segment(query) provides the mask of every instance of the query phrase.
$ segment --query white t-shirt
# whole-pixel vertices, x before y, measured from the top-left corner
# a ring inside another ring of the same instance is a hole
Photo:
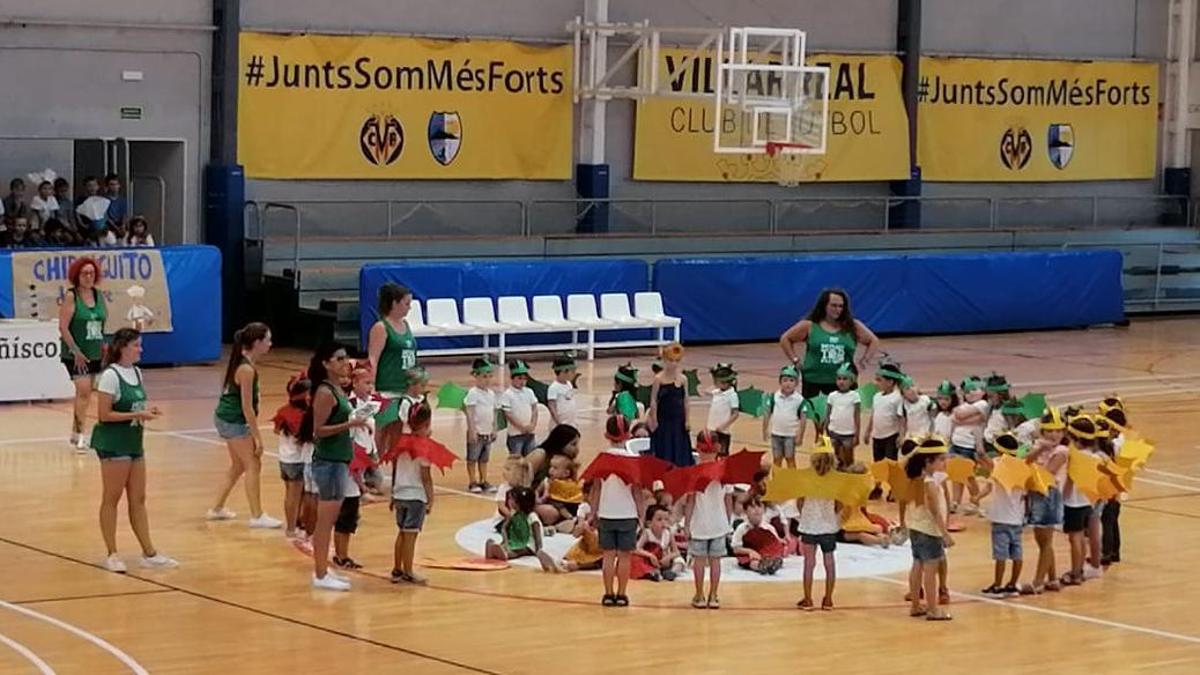
[[[694,494],[695,503],[688,526],[691,539],[705,540],[723,537],[729,534],[732,530],[729,516],[725,504],[725,496],[732,493],[733,486],[726,486],[717,481],[711,481],[704,490]]]
[[[312,443],[300,444],[296,438],[283,434],[278,436],[278,446],[277,450],[278,460],[282,463],[311,463],[314,447]]]
[[[994,443],[997,436],[1004,432],[1009,430],[1009,426],[999,408],[991,412],[987,420],[983,435],[986,442],[990,443]]]
[[[904,414],[907,420],[906,432],[908,436],[928,434],[932,431],[933,425],[931,414],[931,400],[929,396],[921,394],[915,402],[904,400],[903,405]]]
[[[556,381],[547,386],[547,400],[554,402],[559,423],[564,424],[575,425],[577,420],[577,403],[575,399],[575,388],[570,382],[564,383]]]
[[[818,498],[805,498],[801,507],[798,522],[798,529],[803,534],[813,535],[836,534],[841,528],[841,524],[836,512],[836,504],[833,500]]]
[[[1014,431],[1019,443],[1023,445],[1032,445],[1040,434],[1040,420],[1035,418],[1025,421],[1018,425]]]
[[[790,396],[777,391],[773,395],[773,405],[769,423],[770,427],[770,433],[775,436],[794,437],[799,429],[799,410],[804,400],[802,394],[798,391],[794,391]]]
[[[355,480],[353,474],[346,474],[345,497],[350,498],[361,497],[362,493],[357,481]]]
[[[117,364],[113,364],[104,370],[99,378],[97,386],[98,391],[111,395],[115,404],[120,398],[120,383],[117,375],[128,384],[135,385],[142,381],[140,369],[135,366],[127,367]]]
[[[508,493],[511,491],[512,487],[506,481],[497,486],[496,493],[495,492],[496,511],[494,515],[497,518],[503,518],[499,510],[499,508],[505,505]]]
[[[636,502],[633,495],[633,487],[617,476],[611,475],[603,479],[601,484],[599,500],[596,517],[606,519],[636,519],[638,515]],[[604,451],[617,455],[633,457],[637,455],[622,448],[609,448]]]
[[[392,495],[395,500],[412,500],[424,502],[428,501],[424,485],[422,481],[422,468],[430,466],[429,462],[423,458],[415,460],[408,454],[401,454],[396,460],[393,475],[393,486]]]
[[[861,398],[859,392],[855,390],[845,392],[837,391],[832,392],[827,395],[827,401],[830,407],[830,417],[828,427],[829,431],[841,435],[850,435],[856,432],[856,421],[855,408],[861,404]]]
[[[1091,506],[1092,502],[1086,494],[1075,486],[1074,482],[1068,478],[1064,492],[1064,506],[1076,508],[1080,507]],[[1081,450],[1082,454],[1088,457],[1097,458],[1103,458],[1103,454],[1092,450]],[[1070,460],[1068,455],[1068,466]]]
[[[933,420],[933,432],[938,435],[946,439],[950,439],[954,429],[953,416],[951,412],[939,411],[935,416]]]
[[[712,401],[709,409],[706,428],[714,431],[729,421],[733,414],[739,407],[739,400],[736,390],[731,387],[725,390],[717,389],[712,390]]]
[[[882,439],[898,434],[900,429],[900,422],[903,415],[903,398],[898,390],[888,394],[877,392],[874,397],[872,415],[872,439]]]
[[[748,520],[741,523],[733,532],[731,543],[732,548],[736,549],[744,547],[744,538],[750,531],[757,528],[768,532],[778,540],[778,535],[772,526],[771,528],[764,515],[764,520],[757,526],[751,524]]]
[[[468,392],[464,402],[468,415],[470,415],[477,433],[484,435],[489,435],[493,433],[496,419],[496,393],[492,390],[473,386]]]
[[[1000,524],[1021,526],[1024,522],[1025,508],[1023,498],[1026,492],[1020,488],[1009,491],[995,481],[990,503],[986,510],[990,522]]]
[[[962,425],[956,424],[953,429],[951,440],[952,445],[959,447],[975,449],[975,434],[977,430],[982,428],[984,424]],[[986,420],[990,412],[990,406],[987,401],[982,399],[973,403],[969,404],[977,408]]]
[[[527,387],[519,389],[510,386],[503,393],[500,400],[501,409],[510,415],[514,421],[522,425],[528,425],[533,417],[534,409],[538,405],[536,397],[533,391]],[[510,425],[508,429],[510,434],[518,434],[525,433],[516,430]]]

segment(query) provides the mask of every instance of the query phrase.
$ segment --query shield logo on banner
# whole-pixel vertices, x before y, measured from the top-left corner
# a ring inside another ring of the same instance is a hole
[[[361,153],[367,161],[376,166],[387,166],[395,162],[400,156],[403,151],[404,143],[404,131],[399,119],[389,114],[373,114],[367,116],[360,129],[359,143]]]
[[[1001,161],[1005,167],[1011,170],[1021,170],[1027,165],[1032,153],[1032,141],[1029,133],[1024,127],[1011,127],[1004,132],[1001,139],[999,148]]]
[[[430,150],[433,157],[439,164],[446,166],[452,163],[459,153],[462,140],[462,122],[458,112],[435,112],[431,114],[428,125],[428,141]]]
[[[1048,152],[1050,162],[1059,170],[1065,169],[1072,159],[1075,142],[1073,127],[1069,124],[1050,124],[1048,130]]]

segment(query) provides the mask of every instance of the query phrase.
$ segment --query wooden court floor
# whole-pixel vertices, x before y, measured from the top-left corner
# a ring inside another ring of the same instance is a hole
[[[907,618],[903,572],[839,580],[834,613],[795,611],[799,584],[725,583],[720,611],[693,611],[689,578],[671,583],[632,582],[630,609],[601,609],[599,577],[588,574],[550,576],[528,568],[482,573],[429,570],[430,587],[394,586],[387,581],[395,526],[385,505],[367,506],[351,552],[365,567],[348,595],[310,590],[311,564],[276,531],[250,531],[242,520],[210,524],[202,518],[228,460],[210,424],[220,366],[148,370],[148,392],[166,413],[148,433],[149,505],[155,543],[182,563],[176,570],[111,575],[97,566],[104,552],[96,524],[100,472],[94,456],[77,456],[67,445],[68,404],[0,405],[0,470],[5,517],[0,518],[0,672],[38,672],[38,659],[59,673],[287,673],[291,672],[568,673],[779,673],[823,667],[910,673],[926,667],[942,672],[1200,672],[1200,596],[1194,574],[1200,550],[1200,354],[1196,350],[1200,318],[1136,319],[1130,327],[1057,332],[885,340],[885,348],[928,390],[943,378],[1001,370],[1023,391],[1045,391],[1055,403],[1092,402],[1114,391],[1125,396],[1133,424],[1157,442],[1158,452],[1136,486],[1122,516],[1123,562],[1099,580],[1058,594],[996,601],[978,594],[992,577],[987,522],[973,520],[950,552],[953,623],[933,624]],[[493,503],[464,493],[465,471],[460,466],[437,481],[440,494],[419,544],[418,556],[451,557],[465,554],[454,542],[458,528],[491,515]],[[650,353],[633,351],[582,365],[584,462],[601,446],[602,411],[616,363],[631,359],[648,370]],[[775,345],[758,344],[691,348],[685,361],[704,369],[717,360],[734,362],[745,386],[772,387],[781,357]],[[282,403],[283,382],[307,357],[299,352],[277,351],[263,364],[264,420]],[[464,428],[461,418],[442,411],[435,416],[435,435],[460,453]],[[270,514],[281,515],[282,488],[273,459],[264,466],[263,487]],[[450,377],[466,383],[464,361],[431,361],[435,384]],[[735,447],[760,441],[759,421],[746,419],[735,428]],[[127,561],[137,549],[122,512],[118,537]],[[693,402],[694,428],[703,425],[706,403]],[[244,515],[247,508],[240,488],[229,505]],[[537,375],[548,372],[548,355],[532,359]],[[1026,532],[1026,559],[1036,547]]]

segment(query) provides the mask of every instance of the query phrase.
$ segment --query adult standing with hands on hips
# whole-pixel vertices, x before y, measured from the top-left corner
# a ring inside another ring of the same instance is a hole
[[[243,478],[251,515],[249,522],[250,528],[273,529],[282,527],[282,522],[266,514],[262,509],[260,492],[261,460],[264,448],[258,424],[259,400],[259,387],[258,374],[254,364],[270,350],[272,344],[270,328],[264,323],[253,322],[235,332],[228,364],[224,376],[221,395],[214,413],[214,424],[219,436],[226,442],[231,462],[215,504],[206,514],[207,520],[229,520],[237,515],[224,506],[238,480]]]
[[[879,347],[879,338],[862,322],[853,318],[848,294],[841,289],[829,288],[823,290],[807,318],[801,320],[784,332],[778,341],[787,359],[801,369],[802,395],[806,400],[836,390],[837,370],[845,363],[856,363],[860,372],[867,372],[866,365]],[[863,348],[860,356],[856,361],[855,354],[860,344]],[[803,350],[797,350],[797,345],[803,345]]]
[[[378,311],[379,319],[371,328],[368,335],[368,357],[375,374],[375,390],[389,400],[401,398],[409,386],[407,372],[417,366],[417,344],[406,319],[413,301],[412,293],[407,287],[389,282],[382,285],[378,292]]]
[[[66,289],[59,306],[59,327],[61,339],[61,358],[73,382],[75,389],[71,443],[79,452],[86,452],[86,436],[84,427],[93,386],[93,378],[101,372],[104,344],[104,329],[107,311],[103,295],[98,286],[102,278],[99,266],[93,258],[85,256],[75,260],[67,269],[70,288]]]
[[[350,481],[349,465],[354,455],[350,429],[368,426],[367,418],[352,415],[352,408],[342,389],[341,382],[350,377],[351,365],[345,349],[339,345],[331,344],[318,349],[311,359],[307,373],[314,386],[312,402],[303,419],[298,437],[301,444],[314,443],[314,450],[311,471],[318,490],[317,523],[312,538],[314,569],[312,584],[313,588],[340,591],[350,591],[350,580],[329,569],[328,554],[332,532]]]
[[[130,524],[142,549],[141,566],[145,568],[171,568],[177,566],[177,562],[157,551],[150,538],[148,513],[146,507],[146,470],[143,445],[144,423],[159,418],[160,410],[148,404],[141,371],[136,365],[142,353],[141,334],[132,328],[121,328],[115,334],[106,358],[107,364],[98,381],[98,421],[91,434],[91,444],[100,459],[103,486],[99,517],[101,533],[107,549],[105,568],[115,573],[125,573],[127,568],[117,552],[116,535],[117,508],[122,496],[126,495]]]

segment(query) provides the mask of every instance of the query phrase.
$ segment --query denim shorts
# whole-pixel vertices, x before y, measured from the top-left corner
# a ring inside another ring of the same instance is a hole
[[[706,539],[699,539],[693,538],[689,540],[688,549],[690,554],[697,557],[720,558],[725,556],[727,552],[727,538],[723,536],[721,537]]]
[[[972,461],[976,461],[976,453],[975,448],[969,448],[962,446],[952,445],[949,450],[951,455],[968,459]]]
[[[1022,534],[1022,526],[999,523],[991,523],[992,557],[994,561],[1023,561]]]
[[[349,463],[315,459],[311,463],[311,472],[317,488],[318,497],[320,501],[340,501],[345,498],[347,485],[349,481]]]
[[[796,450],[796,441],[794,436],[782,436],[772,434],[770,437],[773,457],[777,459],[783,458],[790,459],[794,459]]]
[[[634,550],[637,540],[638,522],[636,518],[621,519],[601,518],[598,521],[598,540],[600,549],[604,551],[612,551],[629,552]]]
[[[506,439],[507,446],[510,456],[515,456],[526,457],[534,450],[536,445],[534,434],[509,434]]]
[[[220,438],[228,440],[246,438],[251,435],[251,429],[247,423],[231,423],[214,416],[214,426]]]
[[[822,553],[832,553],[836,550],[836,546],[838,537],[838,533],[816,534],[809,534],[801,533],[800,537],[802,543],[819,547]]]
[[[942,537],[929,535],[919,531],[910,529],[910,539],[913,558],[919,562],[926,562],[939,561],[945,557],[945,545]]]
[[[393,506],[395,514],[395,518],[398,529],[404,532],[421,532],[425,518],[427,506],[425,501],[417,500],[393,500]]]
[[[468,440],[466,444],[466,461],[473,463],[488,463],[490,456],[490,447],[493,440],[489,435],[480,440]]]
[[[1056,527],[1063,524],[1064,511],[1061,491],[1056,487],[1050,487],[1047,494],[1043,495],[1033,492],[1029,493],[1029,524],[1035,527]]]
[[[303,471],[304,493],[317,494],[318,490],[312,471],[312,464],[310,462],[304,464]]]
[[[305,464],[302,462],[297,463],[279,462],[281,479],[286,482],[304,481],[305,476]]]

